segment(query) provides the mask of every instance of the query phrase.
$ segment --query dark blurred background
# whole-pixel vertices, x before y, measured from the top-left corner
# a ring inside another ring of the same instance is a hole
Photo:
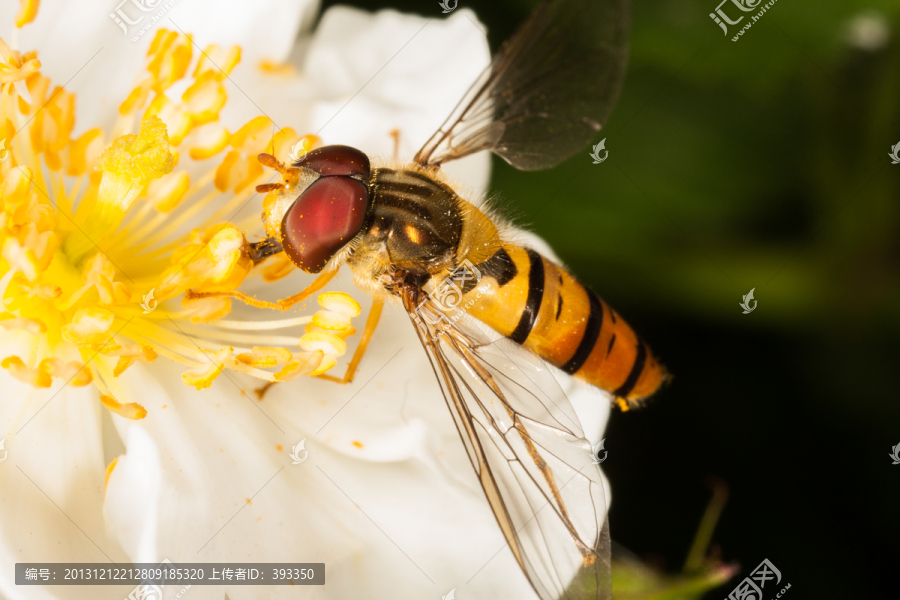
[[[646,562],[675,573],[680,570],[710,495],[705,481],[713,474],[728,483],[731,493],[712,540],[723,561],[741,563],[742,574],[705,597],[722,598],[765,557],[775,564],[791,587],[789,598],[897,598],[900,467],[891,465],[890,448],[900,442],[900,407],[897,388],[900,359],[900,164],[892,165],[888,153],[900,140],[900,4],[893,0],[779,0],[735,43],[709,18],[719,0],[635,0],[632,5],[631,57],[623,92],[613,115],[595,142],[606,137],[609,160],[593,166],[586,150],[553,171],[523,174],[495,157],[492,187],[519,220],[545,238],[573,271],[624,315],[674,374],[674,382],[643,410],[614,414],[608,430],[604,468],[613,485],[612,538]],[[495,49],[538,3],[533,0],[459,0],[486,24]],[[389,8],[440,18],[438,0],[369,0],[348,3],[370,10]],[[745,316],[738,304],[753,287],[758,308]]]

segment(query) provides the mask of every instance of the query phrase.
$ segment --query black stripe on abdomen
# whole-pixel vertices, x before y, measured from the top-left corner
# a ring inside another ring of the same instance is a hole
[[[638,340],[638,346],[635,361],[629,374],[624,383],[618,389],[613,392],[614,395],[620,397],[627,397],[637,383],[640,376],[643,371],[647,355],[647,350],[643,341]]]
[[[529,273],[529,284],[527,300],[518,324],[514,331],[510,334],[509,339],[519,344],[523,344],[528,337],[536,321],[543,299],[545,276],[543,260],[539,254],[531,249],[526,250],[530,262]]]
[[[513,260],[504,248],[499,248],[491,258],[477,266],[483,276],[493,277],[501,288],[507,284],[516,277],[518,271]]]
[[[589,357],[597,342],[602,327],[604,315],[603,307],[598,297],[589,288],[584,288],[589,300],[589,313],[584,333],[578,347],[573,355],[561,369],[569,374],[573,374],[580,370]]]

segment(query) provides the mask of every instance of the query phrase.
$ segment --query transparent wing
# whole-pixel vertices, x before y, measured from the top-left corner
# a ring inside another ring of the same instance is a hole
[[[626,67],[629,17],[627,0],[546,0],[532,14],[512,38],[505,43],[441,127],[416,155],[415,162],[425,165],[437,165],[489,148],[515,167],[524,170],[537,170],[555,166],[585,146],[605,122],[617,99]]]
[[[512,553],[541,600],[609,600],[610,596],[610,544],[606,517],[607,507],[599,468],[593,461],[589,443],[585,440],[573,409],[553,376],[537,358],[503,339],[492,342],[465,314],[453,323],[427,299],[417,307],[406,297],[404,303],[434,369],[468,455]]]

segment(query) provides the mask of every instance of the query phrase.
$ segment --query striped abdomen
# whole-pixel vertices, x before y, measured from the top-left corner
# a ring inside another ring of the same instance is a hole
[[[564,371],[605,390],[630,403],[639,401],[653,394],[667,378],[666,373],[645,344],[624,320],[601,299],[562,269],[533,250],[505,244],[491,259],[476,266],[481,271],[482,279],[478,286],[466,293],[466,302],[475,302],[467,312],[517,343]]]

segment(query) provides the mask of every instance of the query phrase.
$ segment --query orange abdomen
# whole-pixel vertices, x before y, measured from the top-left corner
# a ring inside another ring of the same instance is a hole
[[[613,394],[629,403],[635,403],[653,394],[666,380],[667,374],[646,345],[623,319],[601,299],[561,268],[533,250],[505,244],[492,258],[476,266],[483,276],[477,287],[466,294],[466,299],[475,301],[467,312],[515,342],[562,370]]]

